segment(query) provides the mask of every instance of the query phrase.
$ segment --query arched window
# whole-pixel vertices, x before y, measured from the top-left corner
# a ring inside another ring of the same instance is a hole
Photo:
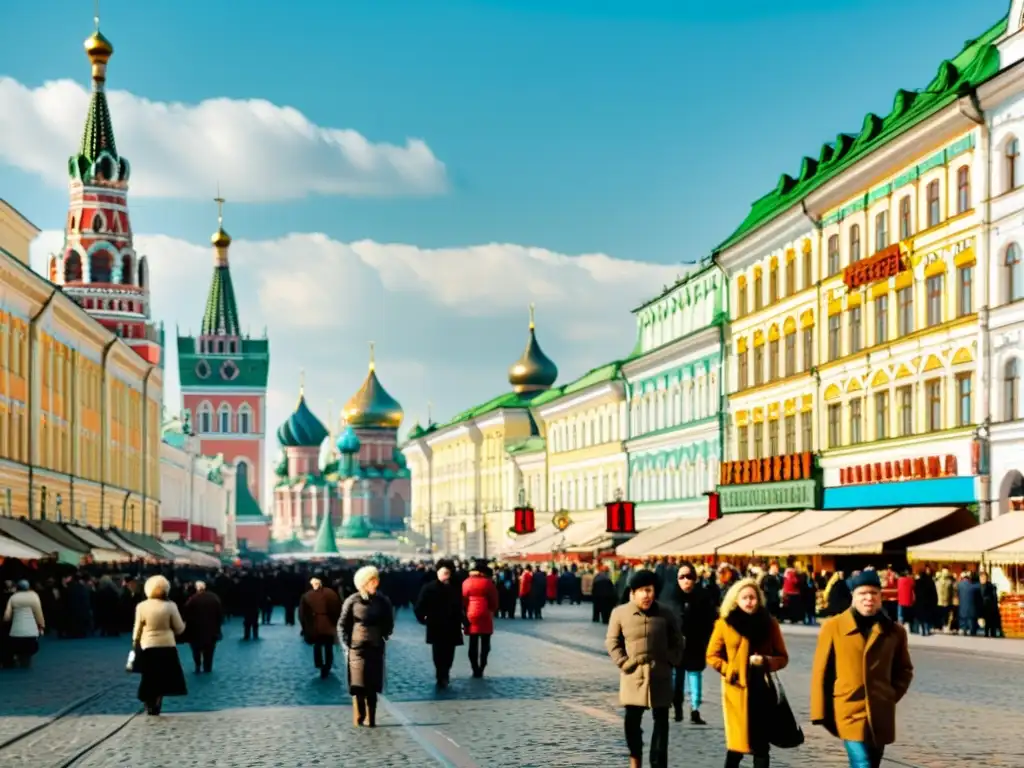
[[[962,214],[971,208],[970,177],[970,170],[968,166],[964,165],[959,168],[957,172],[957,213]]]
[[[251,419],[252,413],[250,408],[247,404],[240,407],[238,414],[238,432],[242,434],[248,434],[251,430]]]
[[[218,431],[222,433],[231,433],[231,408],[226,404],[222,404],[218,410]]]
[[[236,466],[236,488],[248,487],[249,483],[249,463],[244,459],[240,458],[236,458],[235,462]]]
[[[928,183],[926,188],[927,206],[927,226],[930,228],[938,225],[941,221],[941,217],[942,213],[941,208],[940,182],[936,179]]]
[[[912,219],[912,204],[910,195],[906,195],[900,200],[899,209],[899,236],[900,240],[904,240],[910,237],[914,231]]]
[[[1011,243],[1006,252],[1005,260],[1007,284],[1006,289],[1008,302],[1013,302],[1024,298],[1024,266],[1021,259],[1021,248],[1015,243]]]
[[[212,432],[212,408],[209,402],[205,402],[200,405],[197,413],[198,419],[198,434],[204,434]]]
[[[144,257],[139,260],[138,267],[138,279],[137,283],[140,288],[144,288],[147,286],[148,276],[148,267],[146,258]]]
[[[81,282],[83,278],[83,264],[80,256],[76,251],[72,251],[65,257],[64,272],[64,283],[71,283]]]
[[[133,284],[132,265],[132,260],[130,255],[126,254],[122,256],[121,263],[121,283],[127,285]]]
[[[1021,417],[1020,406],[1020,363],[1016,357],[1006,363],[1004,370],[1004,420],[1015,420]]]
[[[849,261],[851,264],[857,262],[861,259],[861,244],[860,229],[859,225],[855,224],[851,226],[849,233],[849,243],[850,247],[849,256]]]
[[[99,251],[90,255],[90,283],[110,283],[112,278],[113,258],[111,254],[105,251]]]
[[[1020,182],[1019,164],[1020,156],[1020,150],[1019,141],[1016,137],[1012,137],[1006,146],[1004,157],[1005,177],[1006,181],[1004,191],[1011,191],[1017,188]]]

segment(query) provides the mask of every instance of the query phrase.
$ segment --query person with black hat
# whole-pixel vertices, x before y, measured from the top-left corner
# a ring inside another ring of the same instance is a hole
[[[668,768],[669,709],[673,701],[673,668],[682,661],[683,640],[674,611],[656,602],[655,597],[658,581],[656,574],[648,570],[637,570],[628,578],[629,600],[612,611],[606,636],[606,649],[620,671],[619,701],[625,708],[625,734],[630,756],[630,768],[640,768],[643,752],[642,718],[645,710],[652,710],[654,725],[650,748],[650,765],[654,768]]]
[[[498,592],[487,563],[483,560],[477,560],[470,570],[467,578],[462,585],[462,595],[466,633],[469,637],[469,658],[474,678],[482,678],[488,659],[494,627],[494,617],[499,607]]]
[[[876,570],[865,570],[851,578],[852,608],[823,623],[812,667],[811,692],[811,721],[843,740],[851,768],[880,768],[885,746],[896,741],[896,705],[908,691],[913,678],[913,666],[910,657],[906,630],[883,612],[882,583]]]
[[[436,675],[436,684],[439,689],[448,688],[450,681],[450,672],[454,659],[456,647],[463,645],[463,607],[461,590],[451,581],[455,566],[450,560],[439,560],[436,565],[436,579],[425,584],[421,590],[414,609],[417,620],[426,626],[426,642],[431,646]]]

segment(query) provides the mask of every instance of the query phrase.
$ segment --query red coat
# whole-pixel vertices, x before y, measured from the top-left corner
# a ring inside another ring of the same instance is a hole
[[[549,572],[546,577],[546,595],[549,600],[553,600],[557,599],[558,593],[558,575],[553,572]]]
[[[530,596],[531,592],[533,577],[533,571],[524,571],[520,577],[519,592],[519,598],[527,598]]]
[[[903,576],[898,579],[897,583],[898,605],[905,607],[913,607],[915,600],[915,579],[911,576]]]
[[[500,605],[496,586],[492,580],[482,575],[472,574],[462,584],[463,606],[469,626],[467,634],[476,635],[492,635],[494,630],[494,615]]]

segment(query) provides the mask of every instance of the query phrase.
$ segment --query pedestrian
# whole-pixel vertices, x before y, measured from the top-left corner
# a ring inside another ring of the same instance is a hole
[[[654,600],[659,579],[652,570],[638,570],[630,577],[628,602],[612,610],[606,637],[606,649],[620,671],[619,701],[625,708],[624,724],[626,741],[630,757],[630,768],[639,768],[642,762],[643,748],[642,718],[645,710],[651,709],[654,723],[650,747],[650,764],[652,768],[668,768],[668,735],[669,711],[673,698],[672,669],[681,662],[683,650],[683,640],[673,609]]]
[[[259,640],[260,612],[263,601],[264,582],[254,574],[249,572],[243,572],[238,584],[238,593],[239,607],[243,621],[243,640]]]
[[[491,637],[494,631],[494,616],[499,607],[498,591],[491,577],[491,571],[485,561],[477,560],[462,586],[463,606],[467,633],[469,637],[469,658],[474,678],[482,678],[491,648]]]
[[[905,568],[897,580],[897,612],[898,622],[905,628],[914,626],[917,612],[916,611],[915,579],[910,570]]]
[[[707,651],[707,662],[722,675],[723,704],[727,753],[725,768],[739,768],[745,754],[753,755],[753,768],[769,768],[769,735],[771,724],[768,715],[774,708],[777,700],[768,675],[787,667],[788,654],[778,621],[768,612],[765,596],[754,579],[736,580],[725,594]]]
[[[930,636],[936,620],[937,604],[937,590],[936,583],[929,569],[925,568],[924,572],[918,574],[914,581],[914,615],[917,631],[923,636]]]
[[[960,634],[965,635],[976,636],[977,634],[982,602],[980,585],[976,583],[971,573],[965,571],[961,573],[961,578],[956,587],[959,604],[958,613]]]
[[[883,610],[882,583],[876,571],[864,571],[852,579],[853,604],[850,610],[826,622],[820,631],[811,676],[811,720],[844,741],[850,768],[880,768],[885,747],[896,740],[896,705],[909,689],[913,675],[906,630]]]
[[[3,622],[10,625],[7,635],[5,652],[19,668],[29,668],[32,657],[38,653],[39,647],[38,638],[45,634],[45,621],[41,601],[38,594],[30,589],[28,580],[19,580],[15,587],[15,591],[10,597],[3,612]]]
[[[534,612],[531,600],[532,588],[532,584],[534,576],[531,565],[527,564],[520,576],[519,587],[519,595],[521,614],[521,619],[534,619]]]
[[[137,605],[132,638],[136,655],[134,669],[142,674],[137,696],[144,704],[148,715],[155,716],[160,714],[164,698],[168,696],[187,696],[187,688],[176,645],[176,637],[185,633],[186,626],[175,603],[169,599],[171,586],[168,580],[160,574],[147,579],[144,586],[145,600]]]
[[[615,585],[606,566],[599,566],[599,572],[595,575],[592,585],[592,619],[594,623],[600,622],[605,624],[609,623],[611,613],[616,604],[618,598]]]
[[[451,561],[441,560],[436,565],[436,579],[424,585],[418,597],[414,610],[417,620],[426,627],[426,643],[432,646],[432,653],[436,676],[436,684],[439,689],[446,689],[450,683],[450,671],[453,663],[456,647],[463,644],[463,615],[462,592],[451,582],[455,567]]]
[[[979,624],[985,637],[1003,637],[998,592],[995,585],[990,580],[986,571],[980,571],[979,576],[979,587],[980,605]]]
[[[383,692],[385,673],[385,657],[386,643],[394,630],[394,609],[388,598],[379,592],[380,575],[374,566],[364,566],[355,573],[353,579],[356,592],[348,597],[342,607],[338,624],[347,660],[347,675],[349,692],[353,699],[353,725],[358,727],[364,724],[371,728],[376,727],[376,713],[379,694]]]
[[[314,665],[319,670],[321,679],[328,679],[333,666],[334,654],[334,647],[337,641],[337,625],[342,612],[342,605],[340,597],[334,589],[324,586],[321,578],[315,577],[310,580],[310,588],[300,600],[299,615],[303,636],[306,643],[313,646]]]
[[[224,616],[222,603],[216,595],[208,591],[206,583],[202,581],[196,581],[194,586],[196,591],[187,601],[184,608],[184,618],[187,629],[187,636],[191,649],[196,674],[203,673],[211,673],[216,645],[222,636],[221,631]]]
[[[681,664],[675,670],[673,705],[676,723],[683,721],[683,705],[685,689],[689,688],[690,700],[690,723],[696,725],[706,725],[700,714],[703,685],[703,672],[706,667],[706,652],[716,619],[715,608],[705,588],[697,583],[696,568],[690,563],[685,561],[679,564],[676,584],[670,593],[668,602],[675,610],[684,642]]]
[[[531,593],[530,598],[534,619],[539,620],[543,620],[543,612],[547,598],[548,592],[548,574],[543,570],[541,566],[537,566],[531,584]]]

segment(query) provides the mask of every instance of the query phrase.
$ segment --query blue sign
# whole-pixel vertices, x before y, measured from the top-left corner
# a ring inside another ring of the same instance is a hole
[[[918,506],[942,506],[971,504],[977,502],[976,481],[975,477],[951,477],[882,483],[864,484],[825,488],[822,508],[826,510]]]

